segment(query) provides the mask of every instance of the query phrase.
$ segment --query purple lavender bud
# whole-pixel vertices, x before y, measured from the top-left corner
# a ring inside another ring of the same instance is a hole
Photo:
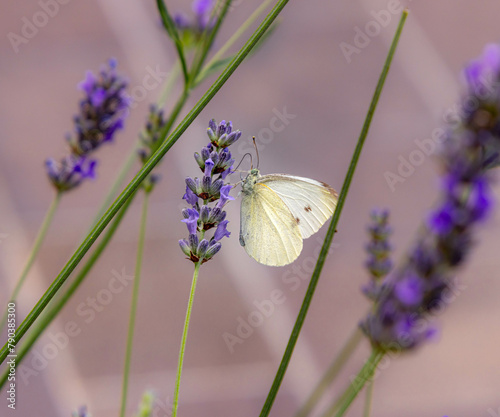
[[[210,217],[210,213],[211,209],[208,206],[204,205],[203,205],[200,210],[200,221],[203,223],[207,223]]]
[[[188,242],[191,249],[192,254],[196,254],[198,246],[199,240],[197,235],[195,234],[190,234],[188,238]]]
[[[222,179],[218,179],[212,183],[210,190],[210,194],[213,196],[214,196],[218,195],[223,185],[223,181]]]
[[[221,137],[218,142],[219,146],[223,147],[227,147],[231,145],[237,141],[241,136],[241,132],[239,131],[234,131],[228,135],[226,134]]]
[[[198,258],[203,259],[205,256],[205,254],[209,246],[209,241],[205,239],[202,239],[199,243],[197,250],[197,256]]]
[[[226,133],[227,125],[226,127],[227,123],[224,121],[226,120],[222,120],[219,124],[217,128],[217,132],[216,133],[218,138],[219,138]]]
[[[205,176],[202,178],[202,182],[201,186],[202,192],[205,196],[204,195],[204,199],[208,199],[210,195],[210,191],[212,183],[211,179],[209,176]]]
[[[198,165],[203,172],[205,168],[205,163],[203,158],[202,157],[199,153],[195,152],[194,155],[194,157]]]
[[[185,181],[188,189],[194,193],[195,194],[197,194],[199,190],[198,189],[197,183],[192,178],[188,177],[187,177]]]
[[[214,132],[214,135],[217,129],[217,124],[215,120],[216,119],[212,119],[209,121],[209,125],[208,129],[212,130],[213,134]]]
[[[215,207],[212,211],[211,209],[210,217],[208,221],[208,223],[215,224],[220,222],[224,220],[226,216],[226,212],[217,207]]]
[[[211,151],[210,157],[209,159],[213,162],[214,166],[217,166],[219,162],[220,156],[219,158],[219,154],[215,151],[213,151],[212,153]]]
[[[216,131],[217,129],[216,125],[214,129],[210,128],[212,127],[207,128],[207,134],[211,142],[215,142],[217,139]],[[214,121],[212,118],[211,122]]]
[[[229,237],[231,233],[227,230],[227,226],[228,222],[226,219],[218,224],[217,228],[214,234],[214,237],[215,241],[220,241],[224,236]]]
[[[187,240],[186,239],[182,239],[180,240],[179,241],[179,245],[184,254],[189,258],[191,257],[191,249]]]
[[[206,260],[210,260],[216,253],[218,253],[221,248],[221,243],[219,242],[211,241],[209,246],[204,256]]]
[[[215,164],[214,163],[211,159],[207,159],[205,162],[205,168],[204,173],[205,177],[211,177],[212,171],[213,168]]]
[[[212,145],[210,144],[206,147],[202,148],[201,153],[201,155],[204,161],[205,161],[210,158],[211,153],[213,149]]]

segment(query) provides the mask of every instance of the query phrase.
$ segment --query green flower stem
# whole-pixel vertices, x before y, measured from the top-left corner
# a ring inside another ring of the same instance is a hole
[[[167,130],[162,131],[162,145],[150,158],[115,200],[82,243],[50,286],[18,328],[16,334],[14,342],[17,344],[58,291],[105,228],[123,205],[168,151],[211,100],[246,57],[272,24],[289,0],[278,0],[275,6],[227,66],[217,79],[186,116],[183,120],[166,140]],[[8,347],[7,342],[0,351],[0,364],[4,361],[8,353]]]
[[[49,228],[61,199],[63,192],[57,192],[48,210],[40,228],[28,259],[12,293],[9,301],[15,302],[29,272],[35,260]],[[5,325],[7,317],[7,308],[5,308],[0,323],[0,334]]]
[[[285,374],[295,346],[310,305],[335,232],[350,186],[373,116],[389,70],[408,12],[404,10],[400,21],[375,91],[360,135],[348,170],[339,197],[335,211],[327,233],[300,310],[283,356],[272,385],[262,409],[259,417],[267,417],[271,409]]]
[[[199,271],[201,264],[201,260],[195,264],[195,266],[189,298],[186,314],[183,332],[180,349],[178,361],[178,366],[177,373],[174,396],[173,400],[172,417],[176,417],[177,415],[178,404],[180,384],[182,372],[184,358],[185,348],[189,326],[192,309],[196,287]]]
[[[353,381],[342,395],[342,400],[339,408],[334,417],[342,417],[345,413],[358,394],[367,382],[371,381],[378,364],[385,354],[385,353],[377,349],[373,349],[371,355]],[[335,415],[332,413],[326,412],[323,417],[329,417]]]
[[[297,413],[294,417],[307,417],[324,394],[327,389],[332,383],[338,375],[359,344],[363,339],[363,335],[360,329],[356,328],[343,347],[337,356],[333,361],[325,373],[322,378],[299,411]]]
[[[220,14],[217,18],[215,24],[208,34],[205,32],[206,36],[204,37],[204,41],[201,46],[197,51],[193,60],[190,76],[189,82],[187,83],[190,87],[193,86],[202,66],[203,65],[216,36],[224,19],[225,18],[231,4],[231,0],[224,0],[224,4]]]
[[[93,252],[86,263],[81,269],[65,293],[55,301],[53,306],[42,314],[39,321],[32,331],[28,335],[26,340],[17,351],[16,364],[19,365],[41,335],[60,312],[67,302],[79,287],[88,273],[100,257],[109,242],[120,224],[125,214],[133,199],[133,194],[127,201],[118,213]],[[4,385],[7,380],[9,373],[9,369],[6,369],[0,380],[0,388]]]
[[[368,383],[366,390],[365,404],[363,413],[363,417],[370,417],[372,400],[373,394],[374,381],[373,380]]]
[[[127,341],[123,375],[121,407],[120,412],[120,417],[125,417],[130,370],[131,361],[133,346],[133,342],[136,318],[137,314],[137,308],[141,273],[145,239],[147,220],[149,196],[149,192],[145,192],[144,196],[140,228],[138,239],[137,255],[130,310],[129,324]]]
[[[246,20],[238,29],[214,55],[209,61],[203,68],[198,75],[196,79],[195,84],[197,84],[203,80],[206,76],[206,74],[210,71],[210,67],[215,64],[218,60],[222,58],[229,49],[243,34],[260,15],[272,2],[272,0],[264,0],[261,4]]]
[[[157,0],[157,7],[163,22],[165,28],[172,39],[176,47],[184,78],[184,84],[187,85],[188,84],[189,76],[188,70],[185,58],[183,45],[179,37],[177,29],[163,0]]]
[[[136,142],[133,147],[122,166],[103,202],[96,215],[89,230],[89,234],[93,228],[106,211],[107,207],[111,204],[118,193],[123,182],[128,173],[131,169],[134,164],[137,160],[137,153],[138,145]]]

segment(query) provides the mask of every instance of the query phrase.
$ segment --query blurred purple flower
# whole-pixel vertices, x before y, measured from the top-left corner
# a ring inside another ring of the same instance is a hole
[[[95,168],[97,164],[97,160],[90,159],[84,156],[78,156],[70,155],[62,159],[60,163],[51,158],[46,160],[46,170],[50,180],[54,186],[59,191],[68,191],[80,185],[83,180],[87,178],[95,179]]]
[[[465,71],[469,92],[463,99],[465,104],[473,99],[477,105],[465,112],[456,125],[450,126],[441,153],[441,162],[443,167],[442,194],[441,201],[428,217],[422,232],[407,259],[400,268],[389,275],[380,284],[371,282],[366,293],[375,303],[374,308],[361,323],[361,327],[374,345],[383,350],[406,350],[414,348],[436,335],[436,329],[428,324],[426,317],[446,303],[445,292],[453,286],[451,279],[457,267],[463,263],[471,249],[476,225],[485,219],[491,211],[493,203],[490,173],[486,170],[499,165],[500,133],[500,45],[488,45],[481,57],[470,64]],[[480,89],[489,90],[489,95],[480,95]]]
[[[112,140],[116,131],[123,128],[125,119],[128,114],[128,107],[130,103],[130,99],[125,90],[127,83],[116,71],[117,61],[111,58],[108,63],[109,68],[102,68],[98,76],[88,71],[85,78],[78,86],[85,93],[85,97],[80,103],[80,113],[74,118],[75,124],[75,135],[68,138],[71,149],[74,154],[83,155],[89,154],[98,148],[104,143]]]
[[[85,178],[95,178],[96,160],[89,158],[89,154],[96,150],[101,144],[112,140],[115,132],[123,127],[129,101],[125,93],[126,82],[116,74],[116,60],[112,59],[109,62],[109,69],[103,68],[98,77],[91,72],[87,72],[85,78],[78,86],[87,96],[80,102],[80,114],[74,117],[76,135],[66,137],[70,147],[70,154],[62,159],[60,164],[50,157],[46,162],[46,171],[50,180],[59,192],[69,191],[81,184]]]

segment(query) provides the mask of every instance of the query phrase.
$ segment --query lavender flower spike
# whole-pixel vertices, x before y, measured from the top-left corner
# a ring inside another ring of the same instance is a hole
[[[95,168],[98,163],[94,160],[81,156],[76,156],[70,155],[62,159],[62,160],[59,164],[52,158],[46,160],[46,169],[50,180],[56,189],[61,192],[64,191],[68,191],[80,185],[83,180],[87,178],[95,179]]]
[[[85,79],[79,84],[79,88],[85,93],[85,97],[80,103],[80,114],[75,117],[75,135],[67,138],[71,152],[58,163],[52,157],[46,161],[46,170],[50,180],[58,192],[64,192],[75,188],[87,178],[95,178],[95,169],[97,161],[89,157],[90,153],[94,151],[104,143],[112,140],[115,132],[123,127],[125,118],[128,112],[129,100],[125,93],[126,82],[116,72],[116,60],[109,60],[109,69],[103,68],[98,77],[89,71]]]
[[[222,210],[227,202],[235,199],[228,194],[233,187],[229,184],[224,184],[224,180],[231,171],[234,162],[227,147],[238,139],[242,133],[238,131],[233,131],[231,122],[222,121],[219,125],[212,119],[209,123],[209,135],[211,142],[198,153],[194,155],[197,164],[203,174],[201,178],[186,178],[186,191],[183,198],[192,208],[183,209],[183,221],[188,226],[189,239],[179,239],[179,245],[182,251],[190,261],[203,263],[211,259],[221,248],[220,240],[231,235],[226,226],[230,223],[226,219],[226,212]],[[222,145],[218,142],[220,138],[235,133],[232,143]],[[207,238],[205,233],[211,229],[215,229],[212,238]],[[216,202],[213,206],[209,205]]]
[[[91,71],[87,72],[86,77],[78,86],[85,93],[85,97],[80,103],[80,113],[74,118],[75,124],[75,135],[68,138],[72,153],[79,155],[86,155],[100,147],[103,143],[111,141],[116,131],[123,128],[125,119],[128,114],[128,107],[131,99],[126,94],[125,90],[127,83],[116,71],[116,61],[112,59],[109,63],[109,68],[103,68],[97,77]]]
[[[487,46],[482,57],[472,62],[466,70],[467,94],[463,99],[465,111],[457,123],[449,127],[441,154],[443,178],[441,189],[441,201],[430,214],[421,234],[403,265],[387,277],[377,288],[374,308],[362,322],[361,327],[373,344],[384,351],[413,349],[435,335],[435,329],[427,324],[426,317],[438,309],[442,310],[446,302],[446,292],[453,286],[452,277],[457,267],[464,263],[471,250],[474,232],[478,224],[486,219],[492,208],[493,200],[490,187],[491,179],[488,169],[499,165],[500,119],[500,46]],[[471,102],[477,102],[475,107],[465,105]]]

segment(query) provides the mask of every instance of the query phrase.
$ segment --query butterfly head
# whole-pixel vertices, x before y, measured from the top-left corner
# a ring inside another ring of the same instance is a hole
[[[257,169],[251,169],[247,176],[243,181],[242,185],[242,189],[243,193],[247,194],[251,193],[254,186],[260,176],[259,170]]]

